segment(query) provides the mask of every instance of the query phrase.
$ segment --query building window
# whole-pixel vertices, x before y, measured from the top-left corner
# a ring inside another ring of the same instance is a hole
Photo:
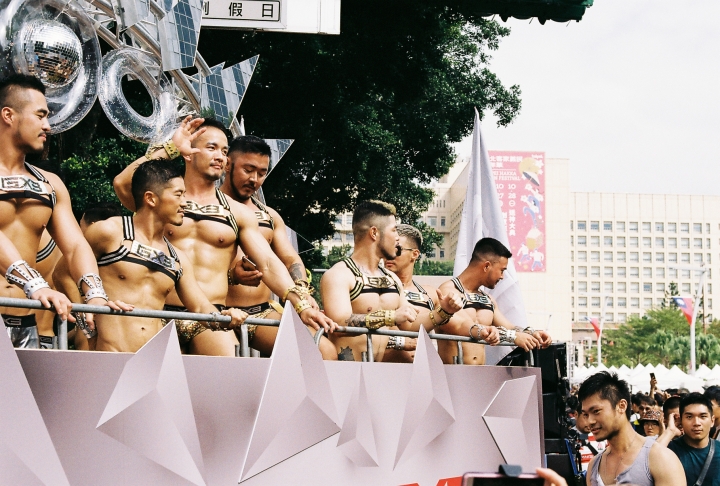
[[[575,288],[574,281],[571,281],[571,292],[574,292]],[[572,297],[574,303],[574,296],[573,298]],[[573,305],[574,307],[574,304]]]
[[[651,238],[649,237],[643,237],[643,247],[648,248],[652,247],[651,246]]]
[[[694,223],[693,226],[693,232],[696,233],[702,233],[702,224],[700,223]]]
[[[606,252],[608,251],[604,252],[604,261],[608,262],[612,262],[613,260],[613,253],[611,252]]]
[[[437,225],[437,217],[435,216],[429,216],[428,219],[428,224],[433,227],[436,227]]]
[[[591,267],[591,276],[600,276],[600,267],[598,266],[595,266]]]
[[[652,276],[652,268],[648,267],[643,267],[643,277],[651,278]]]
[[[630,267],[630,276],[633,277],[638,277],[639,275],[639,267]]]
[[[613,275],[613,268],[611,267],[604,267],[604,276],[607,277],[612,277]]]
[[[587,282],[585,281],[582,281],[578,282],[578,290],[581,292],[586,292],[587,290]]]
[[[660,282],[656,284],[656,292],[661,293],[663,293],[665,290],[665,284],[662,282]]]
[[[632,232],[638,232],[638,222],[630,222],[629,225],[629,231]]]
[[[350,213],[345,215],[345,221],[348,226],[352,225],[352,221],[353,215]]]
[[[590,224],[590,230],[593,231],[599,231],[599,222],[597,221],[591,221]]]
[[[587,275],[587,267],[585,266],[579,266],[578,269],[578,277],[586,277]]]
[[[693,248],[702,248],[702,238],[694,238],[693,241]]]
[[[626,260],[626,252],[618,252],[617,255],[617,261],[620,262],[625,262]]]
[[[661,233],[665,232],[664,231],[664,223],[655,223],[655,231]]]
[[[706,238],[706,249],[710,249],[711,247],[711,240],[710,238]]]
[[[707,292],[708,294],[712,294],[712,284],[710,283],[709,282],[706,286]]]
[[[668,256],[668,261],[672,263],[674,263],[678,261],[677,258],[677,253],[669,253]]]
[[[591,291],[594,292],[599,292],[600,290],[600,282],[591,282]]]
[[[604,221],[603,225],[603,229],[606,231],[612,231],[612,222],[610,221]]]
[[[644,298],[643,301],[643,308],[648,309],[652,307],[652,298]]]
[[[689,248],[689,238],[681,238],[681,247],[684,248]]]
[[[591,236],[590,242],[591,246],[600,246],[600,240],[599,236]]]
[[[442,216],[440,219],[440,225],[441,227],[445,227],[446,225],[446,217]]]
[[[681,256],[681,262],[685,263],[689,263],[690,261],[690,254],[688,253],[682,253]]]
[[[346,242],[354,242],[354,237],[353,233],[347,233],[346,232],[345,237]]]
[[[342,215],[336,215],[335,220],[335,224],[338,225],[342,225]]]
[[[683,233],[689,233],[689,223],[680,223],[680,232]]]
[[[682,277],[685,278],[690,278],[690,270],[688,269],[683,269],[681,272]]]
[[[578,246],[587,246],[587,240],[586,236],[578,236]]]
[[[656,262],[659,262],[664,263],[664,253],[662,253],[658,252],[657,254],[656,252]]]
[[[586,262],[587,260],[587,252],[585,251],[578,251],[578,261],[581,262]]]
[[[605,282],[604,285],[604,291],[607,292],[613,292],[613,282]]]
[[[665,268],[663,267],[656,267],[655,272],[656,277],[660,278],[664,278],[665,276]]]
[[[672,278],[677,278],[678,274],[678,272],[676,268],[672,268],[668,269],[668,276]]]
[[[445,258],[445,251],[442,247],[439,251],[439,258]]]
[[[639,293],[639,283],[637,282],[631,282],[630,287],[630,292],[633,293]]]
[[[655,240],[655,244],[656,248],[664,248],[664,238],[662,237],[656,237]]]
[[[625,230],[625,222],[617,222],[615,223],[616,231],[620,232],[624,232]]]
[[[600,252],[596,251],[592,251],[591,254],[591,261],[595,262],[599,262],[600,260]]]
[[[710,231],[710,223],[706,223],[706,233],[708,233],[709,235]]]
[[[625,277],[626,275],[626,267],[618,267],[617,270],[617,276],[620,277]]]
[[[696,263],[702,263],[703,259],[702,258],[702,254],[700,253],[695,253],[693,256],[695,264]]]
[[[434,258],[436,257],[436,253],[435,249],[431,249],[433,250],[430,253],[430,258]]]
[[[625,293],[627,290],[627,286],[626,282],[618,282],[617,285],[617,291],[623,293]]]
[[[570,245],[573,246],[574,246],[574,238],[571,234],[570,239]]]
[[[586,230],[586,221],[578,221],[577,224],[577,229],[582,231]]]
[[[671,233],[677,233],[677,223],[668,223],[668,232]]]
[[[649,222],[643,222],[642,225],[643,232],[650,232],[651,230],[651,223]]]
[[[618,322],[621,323],[625,323],[627,320],[627,314],[625,313],[619,313],[618,316]]]
[[[626,245],[626,238],[624,237],[617,237],[616,239],[616,243],[618,247],[625,247]]]
[[[671,248],[677,248],[677,238],[669,238],[668,241],[668,247]]]
[[[632,247],[637,247],[640,245],[638,244],[639,240],[638,237],[630,237],[629,242],[629,246]]]
[[[646,262],[651,262],[652,260],[652,254],[649,252],[643,252],[643,261]]]
[[[682,293],[684,294],[688,294],[691,292],[691,288],[689,283],[684,283],[681,285]]]
[[[639,307],[639,298],[631,298],[631,307],[635,307],[635,308]]]
[[[705,263],[710,264],[711,264],[711,255],[712,254],[708,253],[706,255],[707,258]]]
[[[603,240],[603,242],[604,246],[608,246],[612,247],[613,245],[613,240],[612,236],[605,236]]]
[[[570,228],[571,232],[573,230],[573,226],[574,226],[572,219],[570,222]]]
[[[618,297],[617,302],[618,307],[623,307],[624,309],[627,305],[627,299],[624,297]]]
[[[600,307],[600,297],[592,297],[591,300],[591,305],[594,307]]]
[[[587,307],[587,297],[579,297],[578,300],[578,307],[585,308]]]

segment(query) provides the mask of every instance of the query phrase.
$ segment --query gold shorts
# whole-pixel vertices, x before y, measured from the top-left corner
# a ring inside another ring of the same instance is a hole
[[[271,300],[267,302],[253,306],[239,307],[239,309],[249,314],[249,318],[255,318],[260,319],[265,318],[274,311],[282,315],[282,307],[276,302]],[[252,342],[255,336],[258,325],[252,325],[248,324],[248,343]]]
[[[212,330],[203,323],[199,321],[174,319],[179,342],[183,346],[187,344],[199,334],[206,330]],[[187,309],[183,307],[166,305],[163,309],[167,311],[183,312],[187,312]],[[216,308],[221,311],[225,309],[225,306],[215,304]],[[170,320],[166,319],[161,319],[162,326],[165,326]]]

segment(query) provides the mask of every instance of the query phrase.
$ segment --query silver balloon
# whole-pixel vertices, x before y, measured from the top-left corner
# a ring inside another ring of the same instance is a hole
[[[145,52],[130,48],[112,50],[102,59],[102,74],[98,95],[102,108],[115,127],[123,134],[140,142],[151,143],[162,141],[170,137],[178,125],[178,105],[169,79],[163,72],[158,59]],[[121,82],[126,75],[141,81],[152,99],[153,113],[148,117],[138,114],[129,104],[122,91]]]
[[[46,86],[46,97],[50,113],[49,122],[53,133],[63,132],[75,126],[91,109],[97,96],[97,85],[100,73],[100,48],[93,22],[78,3],[61,0],[0,0],[0,78],[15,73],[24,73],[38,76]]]
[[[26,22],[18,33],[14,49],[13,63],[17,71],[31,74],[39,77],[47,88],[60,88],[64,87],[77,78],[82,64],[82,47],[79,39],[71,29],[59,22],[52,20],[39,19],[32,22]]]

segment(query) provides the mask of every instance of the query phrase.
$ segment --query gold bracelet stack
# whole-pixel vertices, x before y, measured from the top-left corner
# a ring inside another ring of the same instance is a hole
[[[303,299],[302,299],[295,304],[294,308],[298,315],[300,315],[303,311],[312,307],[312,306],[307,300]]]
[[[297,295],[302,299],[309,295],[308,290],[304,287],[300,285],[295,285],[295,286],[288,288],[285,292],[282,299],[284,303],[286,301],[288,296],[291,292]]]
[[[302,279],[298,279],[293,282],[298,286],[304,287],[306,289],[307,293],[311,295],[314,291],[315,290],[310,284],[307,280]]]

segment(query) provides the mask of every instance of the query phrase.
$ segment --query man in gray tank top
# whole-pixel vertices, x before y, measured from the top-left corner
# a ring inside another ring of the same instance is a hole
[[[586,482],[587,486],[609,486],[615,484],[632,484],[638,486],[686,486],[685,476],[681,463],[673,453],[665,447],[655,444],[655,437],[644,437],[635,432],[630,422],[630,393],[628,383],[618,378],[616,373],[599,372],[586,379],[581,386],[578,393],[581,411],[578,420],[578,427],[588,428],[598,441],[607,440],[608,446],[603,453],[593,458],[589,466]]]

